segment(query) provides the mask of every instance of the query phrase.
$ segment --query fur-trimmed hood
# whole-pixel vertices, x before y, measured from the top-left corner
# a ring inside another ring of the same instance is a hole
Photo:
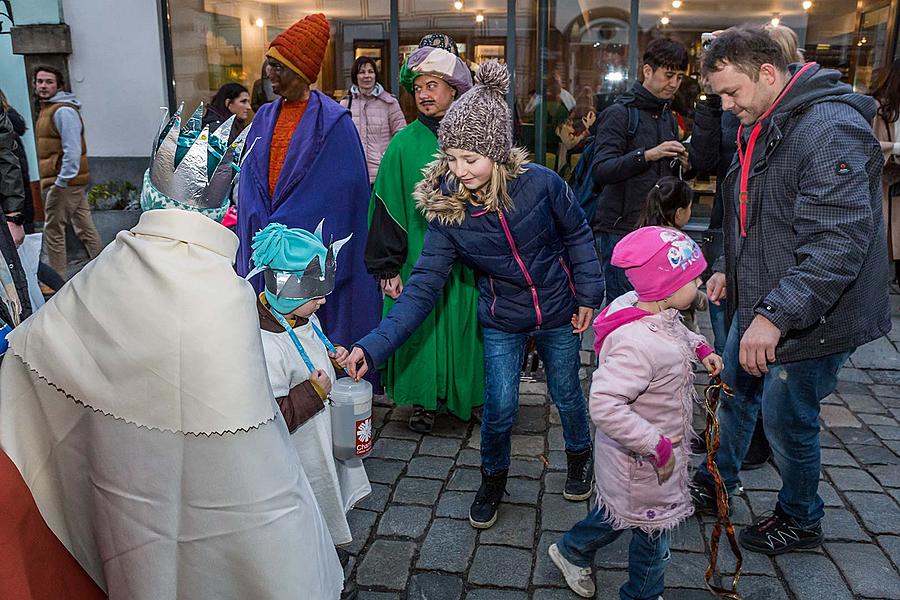
[[[446,154],[441,152],[437,159],[423,169],[424,179],[417,184],[413,193],[418,209],[429,223],[436,219],[443,225],[461,224],[465,217],[469,194],[464,190],[459,190],[459,182],[450,170]],[[489,193],[488,202],[483,206],[489,212],[498,212],[501,208],[509,210],[512,206],[512,200],[506,192],[508,184],[526,171],[529,161],[525,148],[514,147],[510,152],[507,162],[499,164],[499,182],[490,181],[487,186],[498,188]]]

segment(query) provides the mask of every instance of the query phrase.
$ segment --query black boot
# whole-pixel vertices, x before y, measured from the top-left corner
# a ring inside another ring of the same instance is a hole
[[[741,470],[752,470],[760,468],[764,466],[772,456],[772,451],[765,434],[761,418],[758,419],[752,437],[750,446],[742,464]]]
[[[564,491],[564,498],[571,501],[581,501],[589,498],[592,492],[594,479],[592,455],[592,447],[577,453],[566,451],[568,468],[566,481]]]
[[[488,475],[482,467],[482,482],[471,507],[469,519],[472,526],[478,529],[488,529],[496,522],[498,506],[505,492],[508,471],[503,471],[495,475]]]

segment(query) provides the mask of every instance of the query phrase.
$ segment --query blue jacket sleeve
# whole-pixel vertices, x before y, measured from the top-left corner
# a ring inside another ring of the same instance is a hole
[[[800,175],[797,196],[795,200],[793,225],[796,233],[795,255],[797,262],[755,309],[779,328],[783,334],[791,330],[804,329],[816,323],[837,301],[843,292],[858,276],[872,241],[877,240],[868,173],[866,169],[870,157],[865,152],[867,145],[874,152],[875,141],[871,130],[862,123],[840,120],[809,134],[808,154],[801,158],[797,171]]]
[[[575,198],[568,184],[559,177],[555,177],[548,191],[552,198],[552,209],[557,228],[567,251],[574,281],[578,305],[593,308],[600,308],[604,297],[604,284],[601,268],[596,251],[592,232],[581,207]]]
[[[440,226],[433,222],[428,226],[424,240],[422,253],[416,264],[397,301],[375,330],[358,341],[355,345],[361,347],[371,359],[370,367],[379,367],[412,335],[432,310],[436,301],[442,290],[457,257],[456,250],[452,242]]]
[[[627,108],[620,104],[613,104],[601,113],[595,137],[596,143],[593,176],[595,184],[599,186],[618,183],[632,178],[646,171],[650,167],[644,157],[644,149],[628,150],[627,123]]]

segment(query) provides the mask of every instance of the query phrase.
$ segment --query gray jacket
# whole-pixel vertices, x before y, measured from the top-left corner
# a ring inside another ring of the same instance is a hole
[[[873,99],[853,93],[849,86],[840,82],[840,73],[816,65],[800,76],[764,124],[751,164],[745,238],[740,236],[739,215],[740,164],[736,155],[725,178],[725,264],[730,312],[736,314],[741,335],[757,313],[766,317],[783,332],[776,353],[778,362],[793,362],[848,351],[886,334],[891,328],[888,282],[888,269],[880,181],[883,158],[870,126],[876,107]],[[744,127],[742,143],[744,147],[752,127]]]
[[[82,149],[82,119],[76,110],[68,106],[59,108],[53,115],[53,122],[60,134],[62,149],[62,156],[60,168],[55,184],[59,187],[66,187],[69,181],[79,174]],[[72,92],[60,91],[48,101],[53,103],[66,102],[80,107],[81,105]]]

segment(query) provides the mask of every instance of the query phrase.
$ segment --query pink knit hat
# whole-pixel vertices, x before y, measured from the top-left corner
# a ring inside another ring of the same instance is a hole
[[[668,228],[652,226],[641,228],[625,236],[614,248],[611,260],[612,265],[625,269],[625,274],[638,294],[639,300],[647,302],[659,301],[670,296],[682,287],[700,276],[706,268],[707,264],[697,244],[682,232]]]

